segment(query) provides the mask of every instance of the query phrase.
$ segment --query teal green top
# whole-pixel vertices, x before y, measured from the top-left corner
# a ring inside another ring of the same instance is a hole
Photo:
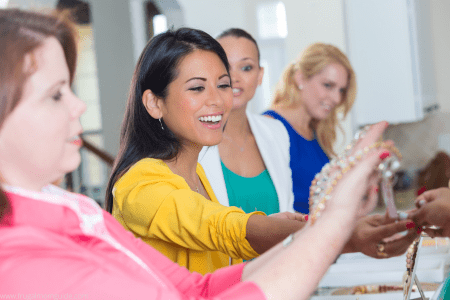
[[[247,213],[250,213],[256,211],[261,211],[268,215],[279,212],[279,207],[278,196],[275,187],[267,170],[254,177],[243,177],[234,173],[225,166],[221,160],[222,168],[230,206],[235,206],[240,208]]]
[[[438,300],[446,300],[450,299],[450,278],[449,276],[446,280],[440,293],[439,296]]]

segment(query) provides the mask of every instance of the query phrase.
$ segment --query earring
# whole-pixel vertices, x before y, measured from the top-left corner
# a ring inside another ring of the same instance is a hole
[[[298,85],[299,90],[302,90],[303,89],[303,85],[299,84],[301,85]]]
[[[159,120],[162,130],[164,130],[164,128],[160,117]]]

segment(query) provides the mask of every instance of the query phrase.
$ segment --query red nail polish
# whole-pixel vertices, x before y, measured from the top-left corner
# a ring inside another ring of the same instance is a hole
[[[378,187],[375,187],[375,191],[377,194],[379,190]]]
[[[308,222],[308,215],[307,215],[304,217],[306,222],[307,220]]]
[[[417,234],[420,234],[422,232],[422,228],[418,228],[417,230]]]
[[[406,225],[407,229],[410,229],[415,227],[415,223],[413,222],[408,222]]]
[[[379,159],[384,159],[390,156],[390,153],[387,151],[385,151],[381,153],[379,157],[381,158]]]
[[[425,192],[426,191],[426,187],[424,186],[420,188],[417,192],[417,196],[418,196]]]

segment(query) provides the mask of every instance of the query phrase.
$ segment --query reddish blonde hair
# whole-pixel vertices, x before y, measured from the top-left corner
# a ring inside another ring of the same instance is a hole
[[[32,54],[34,50],[43,44],[44,40],[50,37],[54,37],[59,41],[62,46],[70,74],[70,79],[72,82],[75,71],[77,52],[77,38],[75,25],[68,17],[68,12],[59,12],[55,11],[47,14],[34,12],[29,12],[16,9],[0,9],[0,118],[0,131],[6,118],[14,109],[20,101],[23,87],[27,79],[35,69],[35,68],[25,72],[24,62],[27,54]],[[0,186],[0,218],[2,218],[9,206],[5,195]]]

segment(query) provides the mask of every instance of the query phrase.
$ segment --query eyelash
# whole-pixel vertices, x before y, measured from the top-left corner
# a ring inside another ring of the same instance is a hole
[[[198,87],[189,88],[189,90],[199,92],[199,91],[203,91],[204,89],[204,87],[202,86],[196,86]]]
[[[60,101],[62,97],[62,95],[61,91],[57,91],[52,97],[54,101]]]
[[[223,88],[224,89],[232,87],[231,86],[231,85],[227,83],[228,84],[225,84],[219,85],[219,88]]]
[[[205,88],[202,86],[197,86],[199,87],[194,87],[189,89],[189,90],[199,92],[204,90]],[[222,84],[217,87],[223,89],[229,88],[232,86],[229,84]]]
[[[254,68],[252,66],[248,65],[249,66],[245,66],[241,69],[246,72],[253,70],[252,69]]]

